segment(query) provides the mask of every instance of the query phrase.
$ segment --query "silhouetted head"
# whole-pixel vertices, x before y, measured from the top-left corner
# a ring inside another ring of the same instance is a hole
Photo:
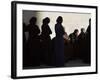
[[[58,22],[56,23],[62,23],[63,22],[63,18],[60,16],[59,16],[56,21]]]
[[[75,29],[74,32],[74,33],[77,37],[79,32],[78,30],[79,29]]]
[[[47,17],[43,19],[43,24],[48,24],[50,22],[50,18]]]
[[[85,33],[85,29],[83,28],[81,28],[81,32]]]
[[[36,24],[36,20],[37,21],[36,17],[32,17],[29,22],[31,23],[29,24],[34,24],[32,25]]]
[[[89,20],[89,25],[91,25],[91,17]]]

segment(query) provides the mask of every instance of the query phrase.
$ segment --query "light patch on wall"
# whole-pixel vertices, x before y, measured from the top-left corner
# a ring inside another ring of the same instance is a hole
[[[91,18],[91,14],[87,13],[88,14],[84,13],[75,13],[67,12],[69,13],[65,12],[49,12],[35,11],[23,10],[23,21],[27,26],[29,23],[29,21],[31,17],[35,16],[37,19],[37,24],[39,27],[41,31],[42,20],[46,17],[49,17],[50,18],[50,22],[49,25],[52,31],[51,38],[55,37],[55,32],[54,27],[55,29],[56,20],[58,16],[62,16],[63,17],[63,21],[62,25],[64,26],[65,30],[66,31],[68,35],[74,31],[76,29],[78,29],[80,33],[80,29],[83,28],[87,29],[87,28],[89,24],[89,18]]]

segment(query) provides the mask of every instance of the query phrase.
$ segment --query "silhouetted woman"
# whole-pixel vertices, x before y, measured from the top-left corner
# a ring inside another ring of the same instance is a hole
[[[52,34],[52,32],[48,24],[49,24],[50,20],[47,16],[46,18],[43,19],[42,30],[41,36],[42,50],[42,54],[41,54],[43,62],[44,63],[48,65],[50,62],[51,46],[51,39],[50,34]]]
[[[25,23],[23,23],[23,67],[27,67],[28,65],[28,60],[27,59],[28,53],[27,50],[28,52],[27,43],[25,32],[29,31],[28,30],[27,27]]]
[[[91,17],[89,20],[89,24],[87,29],[86,31],[86,35],[85,46],[85,50],[84,48],[85,53],[83,57],[84,62],[87,63],[91,64]]]
[[[37,21],[36,17],[32,17],[29,22],[31,23],[28,25],[29,31],[29,54],[30,66],[36,66],[40,64],[39,58],[40,56],[39,57],[40,53],[39,55],[40,47],[40,39],[38,33],[39,35],[40,31],[37,25],[36,26],[36,21]]]
[[[85,44],[86,39],[86,35],[85,30],[84,28],[81,28],[81,31],[78,37],[78,41],[79,51],[79,58],[82,59],[83,59],[83,57],[85,53],[83,52],[87,52],[85,50],[86,44],[85,46],[86,42]]]
[[[55,42],[55,66],[59,66],[58,67],[60,66],[64,66],[64,41],[63,36],[65,32],[64,33],[64,29],[62,25],[63,19],[61,16],[59,16],[56,21],[57,21],[57,24],[55,26],[55,31],[56,35]]]
[[[79,45],[78,41],[78,37],[79,31],[78,29],[75,29],[74,32],[69,35],[70,39],[70,44],[72,48],[71,51],[72,49],[72,59],[78,59],[79,57],[79,56],[78,43]]]

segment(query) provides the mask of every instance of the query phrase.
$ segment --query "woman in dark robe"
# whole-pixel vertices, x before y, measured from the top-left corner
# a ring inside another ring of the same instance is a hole
[[[52,32],[48,24],[50,23],[50,19],[47,17],[43,19],[42,29],[41,38],[41,46],[42,52],[41,56],[42,62],[43,63],[47,65],[50,65],[50,61],[51,47],[51,39],[50,34],[52,34]]]
[[[40,49],[40,39],[39,35],[40,31],[37,25],[36,26],[36,21],[37,21],[36,17],[32,17],[29,22],[31,23],[28,25],[29,37],[28,43],[30,44],[28,45],[29,51],[29,59],[28,57],[30,65],[31,66],[39,66],[40,64],[40,51],[39,53]]]
[[[23,68],[28,66],[28,62],[27,57],[28,59],[27,55],[28,57],[28,53],[27,42],[25,32],[29,31],[28,30],[27,27],[25,23],[23,23]]]
[[[86,63],[91,64],[91,17],[89,20],[89,24],[87,29],[86,32],[86,38],[85,43],[84,52],[85,52],[83,56],[83,61]]]
[[[60,66],[64,66],[64,61],[65,63],[64,56],[64,40],[63,36],[65,32],[63,26],[62,27],[63,18],[60,16],[59,16],[56,21],[57,21],[57,24],[55,26],[55,31],[56,35],[55,40],[55,66],[60,67]]]

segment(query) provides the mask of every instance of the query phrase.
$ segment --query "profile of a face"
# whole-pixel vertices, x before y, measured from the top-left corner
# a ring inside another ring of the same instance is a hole
[[[62,16],[59,16],[56,21],[58,22],[56,23],[62,23],[63,21],[63,20]]]

